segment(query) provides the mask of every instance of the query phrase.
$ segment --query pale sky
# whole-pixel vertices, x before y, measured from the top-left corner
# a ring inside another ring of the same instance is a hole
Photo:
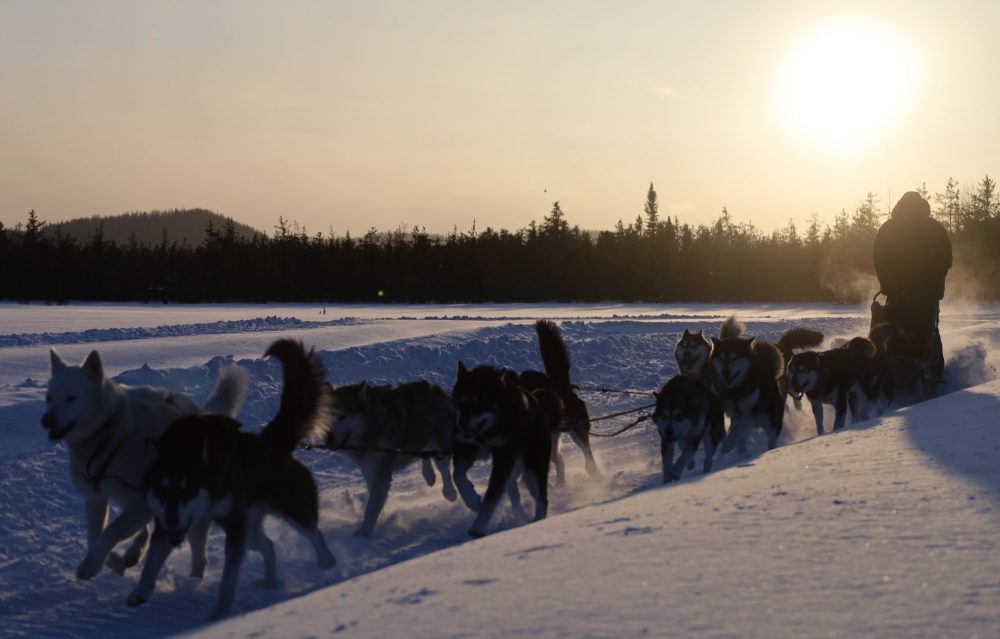
[[[969,187],[985,175],[1000,176],[1000,4],[992,1],[815,3],[794,1],[423,2],[73,2],[1,0],[0,13],[0,222],[13,226],[33,208],[47,221],[141,210],[204,207],[270,232],[280,216],[300,222],[310,233],[421,225],[433,232],[489,226],[513,230],[543,217],[558,199],[571,224],[603,230],[641,214],[648,184],[655,183],[662,214],[678,215],[682,222],[709,223],[725,204],[734,219],[768,231],[794,219],[801,229],[814,211],[826,222],[871,191],[886,205],[925,180],[931,192],[942,191],[949,175]]]

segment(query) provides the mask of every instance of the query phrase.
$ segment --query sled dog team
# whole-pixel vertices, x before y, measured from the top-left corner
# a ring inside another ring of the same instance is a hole
[[[52,441],[68,445],[71,481],[84,498],[88,551],[76,571],[80,579],[92,579],[105,565],[120,574],[146,556],[139,581],[125,602],[131,607],[145,603],[153,593],[157,576],[171,551],[186,539],[191,547],[191,577],[202,578],[206,565],[206,540],[212,521],[225,532],[225,556],[219,595],[210,619],[223,618],[231,609],[244,556],[249,548],[263,555],[266,586],[277,586],[275,550],[261,523],[267,514],[279,515],[312,543],[319,566],[329,568],[337,563],[318,527],[318,495],[312,475],[292,454],[303,440],[321,439],[328,448],[345,452],[358,464],[369,491],[357,536],[370,536],[385,505],[394,471],[420,462],[424,479],[432,487],[440,474],[443,496],[451,502],[460,498],[476,514],[468,534],[482,537],[500,500],[506,494],[516,515],[526,517],[516,480],[521,479],[534,499],[534,521],[547,516],[549,464],[556,467],[556,486],[565,483],[565,467],[557,446],[564,432],[582,449],[588,473],[599,474],[589,443],[591,417],[569,378],[570,357],[556,325],[541,319],[535,325],[544,371],[515,371],[482,364],[469,370],[460,362],[451,396],[423,380],[391,387],[360,383],[331,388],[316,356],[297,341],[280,338],[264,354],[279,360],[285,377],[278,412],[258,434],[244,432],[236,419],[247,385],[246,375],[235,366],[222,369],[210,398],[200,407],[188,396],[153,387],[126,387],[107,378],[96,350],[78,366],[66,364],[53,349],[43,425]],[[886,353],[886,343],[895,337],[889,328],[823,352],[810,351],[824,341],[821,332],[800,328],[788,330],[775,344],[743,336],[744,326],[732,317],[723,324],[718,339],[685,330],[674,351],[679,373],[657,390],[653,419],[660,433],[664,483],[679,478],[684,467],[692,468],[699,443],[705,447],[703,471],[708,473],[716,450],[744,449],[751,429],[763,428],[770,448],[775,448],[782,426],[786,394],[809,399],[820,435],[823,431],[823,404],[834,405],[834,430],[844,426],[848,407],[855,419],[866,419],[870,409],[923,400],[923,369],[919,363]],[[488,459],[493,463],[485,492],[481,497],[466,475],[474,463]],[[120,513],[108,523],[109,502],[117,505]]]

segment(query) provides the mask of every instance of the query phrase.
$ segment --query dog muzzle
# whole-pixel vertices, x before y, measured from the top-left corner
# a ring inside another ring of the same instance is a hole
[[[49,414],[45,414],[42,419],[42,425],[48,433],[48,438],[50,441],[57,442],[61,440],[76,426],[76,422],[72,421],[61,429],[57,427],[56,419],[54,415]]]

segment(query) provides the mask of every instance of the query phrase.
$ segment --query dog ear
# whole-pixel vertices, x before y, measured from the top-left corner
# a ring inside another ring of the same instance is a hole
[[[368,406],[370,402],[370,397],[369,388],[366,381],[362,381],[359,387],[358,391],[357,396],[359,403],[363,406]]]
[[[653,392],[652,390],[652,396],[653,394],[654,398],[658,400],[661,397],[661,393],[658,391],[654,390]]]
[[[457,375],[456,380],[460,380],[468,374],[468,371],[464,365],[463,361],[459,361],[457,365]]]
[[[684,329],[682,338],[686,338],[690,336],[691,335],[688,329]]]
[[[703,330],[698,330],[695,334],[695,335],[699,336],[703,336]]]
[[[103,378],[103,369],[100,357],[97,350],[92,350],[85,360],[82,365],[83,370],[91,377],[96,378]]]
[[[66,368],[66,364],[65,363],[55,350],[54,348],[50,348],[50,358],[51,372],[55,372],[60,371]]]
[[[714,348],[718,347],[721,342],[720,341],[720,340],[713,336],[711,336],[710,339]]]

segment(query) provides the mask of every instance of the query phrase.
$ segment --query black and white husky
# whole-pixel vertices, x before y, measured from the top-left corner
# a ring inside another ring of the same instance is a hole
[[[309,470],[291,455],[302,439],[325,431],[329,420],[329,393],[321,366],[311,352],[307,354],[300,342],[285,339],[274,342],[265,354],[280,359],[285,376],[279,413],[257,434],[242,432],[238,421],[225,416],[206,414],[183,417],[171,423],[155,446],[155,456],[150,463],[145,480],[147,501],[157,520],[152,540],[139,582],[126,601],[131,608],[147,601],[154,591],[157,575],[172,549],[181,543],[190,529],[206,529],[211,521],[219,523],[226,533],[224,566],[218,600],[210,619],[225,617],[232,607],[242,561],[248,547],[262,553],[265,567],[264,586],[277,585],[275,553],[272,541],[264,533],[262,521],[269,512],[283,517],[313,544],[320,567],[329,568],[336,563],[318,527],[318,500],[316,484]]]
[[[866,419],[869,394],[873,382],[872,359],[876,353],[874,344],[866,338],[856,337],[843,346],[822,352],[804,351],[791,356],[787,368],[788,394],[807,397],[811,405],[819,435],[824,434],[824,403],[834,406],[835,417],[833,431],[845,427],[848,407],[855,421]]]
[[[661,453],[664,483],[679,479],[684,467],[692,468],[699,444],[704,446],[703,473],[710,472],[715,451],[725,436],[724,415],[721,403],[705,383],[693,376],[677,375],[670,379],[654,394],[656,401],[653,417],[661,439]],[[675,462],[673,458],[675,443],[680,445],[681,453]]]
[[[710,372],[709,363],[712,353],[713,344],[709,338],[705,337],[702,330],[693,333],[685,329],[674,350],[674,356],[678,369],[679,374],[706,382],[710,380]]]
[[[66,364],[54,350],[50,351],[51,373],[46,398],[46,411],[41,420],[51,442],[66,442],[69,452],[69,467],[72,483],[84,498],[87,533],[87,553],[77,570],[78,578],[89,579],[97,574],[105,563],[119,574],[140,560],[148,542],[147,526],[152,516],[140,487],[145,469],[145,449],[148,441],[155,441],[173,419],[202,410],[190,397],[161,388],[124,386],[106,377],[99,354],[94,349],[80,366]],[[216,385],[203,410],[233,416],[242,404],[246,383],[245,374],[234,365],[221,369]],[[204,564],[204,539],[191,538],[193,570]],[[110,501],[120,507],[121,513],[106,525]],[[131,538],[132,542],[122,556],[112,551],[118,544]]]
[[[539,320],[534,324],[545,372],[530,370],[521,372],[518,376],[518,383],[527,390],[549,389],[559,397],[561,415],[557,429],[552,433],[552,454],[556,469],[556,485],[563,485],[565,481],[565,466],[562,456],[559,452],[559,442],[562,433],[568,433],[573,441],[580,447],[584,455],[586,469],[591,476],[600,474],[593,455],[590,443],[591,422],[586,404],[578,395],[570,381],[570,371],[571,363],[569,354],[558,328],[550,320]]]
[[[712,337],[713,351],[711,359],[712,388],[721,400],[726,414],[731,419],[730,428],[720,450],[726,454],[736,446],[745,451],[745,440],[754,427],[762,427],[767,435],[768,449],[774,449],[781,431],[784,412],[784,395],[779,386],[779,378],[784,374],[784,365],[781,353],[775,345],[759,339],[735,337],[725,337],[718,339]]]
[[[364,382],[337,387],[333,392],[333,420],[326,442],[328,448],[345,452],[358,464],[369,489],[363,519],[355,534],[366,537],[371,535],[386,502],[394,471],[408,466],[420,460],[419,456],[394,451],[433,452],[445,453],[452,449],[455,415],[450,398],[440,388],[425,381],[418,381],[395,386],[370,386]],[[444,498],[455,502],[457,495],[450,471],[450,456],[436,455],[433,464],[429,457],[422,458],[422,473],[429,487],[436,483],[434,464],[441,476]]]
[[[482,537],[502,495],[507,491],[516,507],[520,504],[515,482],[520,468],[526,484],[535,501],[535,521],[546,518],[548,505],[547,483],[551,454],[551,438],[561,419],[559,397],[550,390],[541,389],[530,392],[518,383],[516,373],[483,364],[468,371],[460,361],[452,397],[457,415],[456,439],[473,455],[479,447],[489,450],[492,460],[492,468],[487,488],[469,533],[473,537]],[[456,469],[461,462],[466,469],[471,461],[456,458]]]

